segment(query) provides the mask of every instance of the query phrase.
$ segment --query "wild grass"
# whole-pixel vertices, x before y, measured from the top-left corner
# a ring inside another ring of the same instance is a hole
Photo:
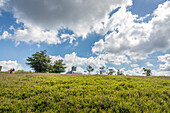
[[[4,76],[0,76],[0,112],[48,112],[67,112],[78,113],[83,112],[90,113],[106,112],[129,113],[138,113],[142,112],[155,113],[166,113],[170,112],[170,81],[168,80],[156,77],[125,77],[121,76],[91,75],[49,75],[21,74],[19,75],[15,74],[9,75]]]

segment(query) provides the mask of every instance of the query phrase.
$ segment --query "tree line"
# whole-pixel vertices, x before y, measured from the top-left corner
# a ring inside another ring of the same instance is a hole
[[[32,54],[32,56],[27,58],[26,60],[27,60],[26,64],[31,66],[30,67],[36,72],[45,73],[47,72],[52,73],[60,73],[65,72],[66,66],[65,68],[65,64],[64,64],[62,59],[57,60],[53,62],[52,62],[50,57],[49,56],[48,57],[46,53],[47,51],[45,50],[43,51],[37,52],[34,54]],[[115,70],[111,68],[109,70],[107,67],[107,69],[103,66],[99,68],[99,74],[101,75],[105,73],[109,74],[107,75],[112,75],[116,72]],[[87,65],[86,70],[88,71],[86,71],[85,72],[89,71],[87,72],[90,74],[93,70],[94,72],[94,68],[90,65]],[[143,68],[144,72],[145,72],[146,76],[151,76],[151,70],[149,69]],[[117,75],[124,75],[119,69],[117,72]],[[98,75],[98,72],[97,73]]]

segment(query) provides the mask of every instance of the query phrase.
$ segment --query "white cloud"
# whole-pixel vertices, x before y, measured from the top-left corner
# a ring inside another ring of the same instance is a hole
[[[3,7],[5,3],[5,0],[0,0],[0,7]]]
[[[72,44],[73,44],[73,41],[77,39],[75,37],[77,36],[75,34],[69,35],[71,34],[62,34],[61,37],[62,40],[63,38],[63,42],[68,41],[66,40],[70,40],[69,43]]]
[[[146,65],[150,67],[151,67],[155,66],[149,62],[146,62]]]
[[[59,59],[63,59],[65,64],[67,65],[65,66],[69,69],[71,69],[72,66],[82,67],[81,68],[88,66],[86,65],[91,65],[93,68],[98,69],[100,68],[98,67],[105,66],[105,62],[104,60],[97,57],[96,58],[92,57],[87,58],[79,57],[77,56],[75,52],[71,53],[73,54],[66,54],[63,58],[59,56],[49,56],[53,59],[51,60],[54,61]]]
[[[66,70],[70,70],[72,66],[78,66],[76,67],[86,68],[87,65],[91,65],[95,70],[94,71],[100,70],[98,69],[103,66],[107,67],[106,66],[106,64],[110,64],[121,65],[121,63],[130,63],[130,62],[127,57],[123,55],[121,56],[117,56],[109,54],[102,54],[96,57],[82,58],[84,57],[78,57],[74,51],[72,54],[67,54],[63,57],[59,56],[49,56],[52,58],[52,62],[54,62],[56,60],[63,59],[64,63],[65,63],[67,68]]]
[[[156,70],[152,70],[152,75],[155,76],[170,76],[170,71],[164,71]]]
[[[14,26],[12,24],[9,29],[11,30],[15,30]]]
[[[75,42],[74,46],[78,46],[78,42]]]
[[[60,44],[61,42],[59,38],[57,37],[58,33],[57,31],[51,30],[42,30],[42,28],[35,26],[28,26],[30,27],[26,27],[23,29],[15,29],[12,27],[9,28],[14,30],[14,34],[13,35],[8,33],[7,31],[4,31],[2,37],[1,35],[0,39],[4,39],[6,38],[11,39],[15,39],[17,42],[22,41],[28,43],[32,42],[36,43],[45,42],[48,44]]]
[[[131,67],[139,67],[139,65],[137,64],[131,64]]]
[[[146,75],[142,73],[144,73],[143,68],[142,68],[136,67],[138,68],[132,68],[134,69],[125,71],[125,75],[126,74],[134,76],[144,76]]]
[[[20,63],[19,65],[17,61],[13,61],[9,60],[10,61],[0,61],[0,66],[2,66],[2,71],[7,71],[11,69],[12,68],[14,68],[16,70],[22,70],[23,68]]]
[[[162,56],[158,56],[158,62],[163,62],[165,64],[160,64],[159,67],[161,71],[169,71],[169,75],[170,73],[170,54],[166,54]]]
[[[3,1],[5,0],[0,0],[0,6],[9,11],[10,10],[10,8],[13,13],[15,18],[17,19],[17,23],[22,22],[24,23],[25,29],[23,30],[19,30],[15,31],[15,35],[13,36],[16,40],[20,41],[31,42],[29,41],[36,42],[46,42],[49,44],[58,44],[59,40],[55,37],[56,31],[60,29],[67,28],[71,30],[75,33],[76,36],[81,36],[84,38],[86,37],[88,33],[95,31],[95,29],[99,29],[102,25],[101,23],[107,18],[109,17],[109,13],[113,10],[120,6],[128,6],[132,5],[132,0],[104,0],[106,1],[100,0],[70,0],[72,1],[64,0],[35,0],[9,0]],[[75,41],[75,38],[71,37],[70,38],[70,42],[71,44],[74,39]],[[47,28],[49,31],[44,32]],[[37,28],[39,30],[36,32]],[[50,35],[54,34],[54,36]]]
[[[101,54],[97,56],[99,57],[97,58],[103,59],[106,63],[110,64],[121,65],[123,63],[127,63],[128,64],[132,62],[130,61],[129,60],[125,55],[120,55],[118,56],[114,54]]]
[[[9,31],[4,31],[0,37],[0,41],[2,39],[4,39],[8,38],[12,35],[7,32]]]
[[[169,13],[170,7],[170,1],[168,1],[160,5],[159,5],[152,15],[153,15],[153,17],[148,23],[144,22],[139,23],[135,22],[135,21],[139,20],[137,19],[138,15],[134,15],[129,11],[127,11],[125,7],[120,8],[115,14],[113,14],[111,18],[105,21],[103,28],[98,31],[100,33],[105,34],[109,31],[113,31],[111,33],[106,35],[104,40],[102,39],[94,44],[94,47],[92,48],[92,52],[95,53],[101,52],[121,55],[124,54],[128,55],[131,59],[135,60],[140,59],[145,59],[149,56],[147,55],[150,54],[154,52],[159,50],[164,51],[170,48],[170,19],[170,11]]]
[[[93,53],[98,52],[102,52],[104,49],[104,43],[103,39],[98,40],[100,41],[94,43],[95,46],[92,48],[92,51]]]
[[[84,69],[80,67],[77,67],[76,71],[79,73],[84,73]]]

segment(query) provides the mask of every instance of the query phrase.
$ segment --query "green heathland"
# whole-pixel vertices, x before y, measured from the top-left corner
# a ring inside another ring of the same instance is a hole
[[[157,77],[129,77],[115,76],[83,75],[48,75],[15,74],[11,75],[0,75],[0,112],[36,112],[76,112],[74,113],[83,112],[95,112],[93,113],[101,112],[134,113],[146,112],[153,113],[160,113],[164,112],[166,113],[170,112],[170,82],[169,78]]]

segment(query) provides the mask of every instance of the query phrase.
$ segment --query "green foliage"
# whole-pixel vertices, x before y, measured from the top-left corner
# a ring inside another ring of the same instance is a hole
[[[67,67],[63,67],[66,65],[64,63],[63,65],[63,60],[61,59],[57,60],[54,62],[53,68],[53,71],[51,72],[58,73],[65,72],[65,68]]]
[[[28,112],[28,113],[33,112],[39,113],[42,112],[50,113],[52,112],[71,113],[69,112],[78,113],[86,112],[89,113],[126,113],[169,113],[170,109],[170,84],[169,77],[163,78],[165,77],[129,77],[119,76],[85,75],[78,76],[76,75],[37,75],[32,73],[32,74],[19,75],[15,74],[11,75],[9,74],[4,76],[0,74],[0,113],[7,112],[15,113]]]
[[[26,71],[22,70],[18,70],[13,73],[32,73],[32,71]]]
[[[101,69],[99,71],[101,76],[103,73],[104,71],[105,73],[105,67],[103,66],[99,68]]]
[[[52,64],[49,64],[48,67],[48,71],[49,73],[53,73],[54,72],[54,68]]]
[[[151,74],[152,74],[150,69],[143,68],[144,72],[145,72],[146,76],[151,76]]]
[[[9,73],[9,71],[0,71],[0,73],[5,73],[3,74],[8,73]]]
[[[119,69],[117,72],[117,75],[124,75],[123,72],[122,73]]]
[[[113,69],[107,69],[109,70],[108,75],[113,75],[114,72],[115,74],[115,70]]]
[[[34,72],[47,72],[48,71],[49,63],[51,62],[50,57],[46,55],[46,50],[38,52],[36,52],[36,53],[31,56],[33,57],[29,57],[25,60],[29,61],[25,64],[32,66],[30,67],[32,68],[36,71]]]
[[[89,64],[86,68],[89,73],[90,74],[93,70],[94,72],[94,68],[90,65]]]

